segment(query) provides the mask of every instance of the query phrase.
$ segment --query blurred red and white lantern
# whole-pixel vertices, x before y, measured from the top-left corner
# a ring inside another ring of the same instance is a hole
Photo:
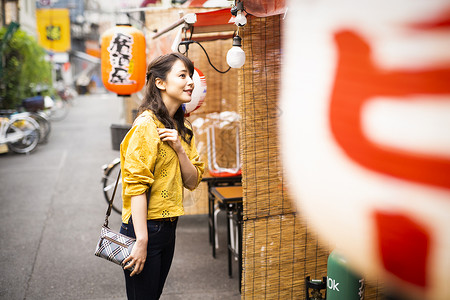
[[[194,68],[193,80],[194,82],[194,89],[191,96],[191,101],[186,104],[185,105],[185,114],[188,114],[194,111],[200,107],[203,103],[206,96],[207,87],[205,75],[198,69]]]
[[[290,1],[285,36],[282,82],[281,119],[282,152],[290,190],[301,212],[306,215],[319,234],[346,255],[351,265],[366,277],[378,279],[414,299],[450,299],[450,154],[450,5],[448,0],[418,1],[412,0],[386,1],[340,1],[325,0],[313,2]]]
[[[120,95],[130,95],[141,90],[145,83],[146,66],[145,37],[141,31],[129,25],[118,25],[104,32],[101,38],[101,60],[102,80],[105,88]]]

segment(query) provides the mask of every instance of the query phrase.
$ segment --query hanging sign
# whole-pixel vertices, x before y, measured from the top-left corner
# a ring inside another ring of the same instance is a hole
[[[47,50],[55,52],[65,52],[71,50],[70,24],[69,10],[67,9],[36,9],[36,18],[39,44]]]
[[[365,277],[376,280],[415,299],[450,299],[450,147],[450,6],[448,0],[420,1],[339,1],[323,0],[312,2],[290,1],[285,35],[281,105],[281,146],[290,191],[299,209],[324,239],[346,256],[351,266]]]
[[[142,32],[129,25],[119,25],[106,31],[101,38],[101,58],[102,80],[104,85],[107,89],[120,95],[129,95],[137,92],[141,90],[145,83],[146,64],[145,43],[145,38]]]

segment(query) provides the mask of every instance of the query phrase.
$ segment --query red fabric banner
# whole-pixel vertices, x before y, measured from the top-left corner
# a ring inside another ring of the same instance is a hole
[[[287,8],[285,0],[242,0],[244,4],[244,7],[247,12],[248,13],[257,17],[266,17],[280,14],[284,14]],[[207,0],[192,0],[188,7],[203,7]]]
[[[230,20],[232,17],[231,12],[230,14],[230,9],[226,8],[227,9],[223,9],[219,10],[200,13],[196,13],[197,17],[197,21],[194,25],[195,27],[204,26],[221,25],[225,25],[231,23]]]
[[[287,8],[285,0],[243,0],[245,9],[248,13],[257,17],[266,17],[280,14],[284,14]]]

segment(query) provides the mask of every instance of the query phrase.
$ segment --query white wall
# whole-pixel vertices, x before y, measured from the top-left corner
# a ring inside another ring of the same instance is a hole
[[[36,4],[35,6],[36,1],[32,0],[19,0],[19,16],[20,28],[28,33],[28,34],[37,38],[36,15]]]

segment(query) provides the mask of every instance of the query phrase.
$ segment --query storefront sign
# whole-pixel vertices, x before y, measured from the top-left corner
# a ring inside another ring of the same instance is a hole
[[[36,9],[36,18],[39,44],[47,50],[55,52],[68,52],[71,48],[69,9]]]

